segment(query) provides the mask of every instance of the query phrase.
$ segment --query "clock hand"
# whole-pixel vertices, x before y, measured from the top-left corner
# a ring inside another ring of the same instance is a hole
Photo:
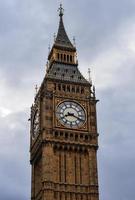
[[[74,116],[74,113],[72,113],[68,112],[65,116],[65,117],[70,116]]]
[[[65,117],[70,116],[72,116],[81,121],[85,121],[84,120],[75,115],[73,114],[75,113],[70,113],[68,112],[65,116]]]
[[[81,121],[85,121],[84,120],[74,115],[74,117]]]
[[[65,116],[66,117],[70,116],[72,115],[68,112]]]
[[[63,115],[65,116],[60,117],[60,119],[62,119],[66,117],[71,116],[69,112],[68,114]]]

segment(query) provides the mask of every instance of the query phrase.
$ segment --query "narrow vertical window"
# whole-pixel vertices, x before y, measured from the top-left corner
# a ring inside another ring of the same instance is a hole
[[[79,93],[79,85],[76,89],[76,93]]]
[[[63,54],[61,54],[61,62],[63,59]]]
[[[54,199],[57,199],[57,194],[58,193],[54,192]]]
[[[61,152],[59,152],[59,180],[61,183]]]
[[[72,56],[70,56],[70,62],[72,62]]]
[[[75,87],[72,87],[72,91],[74,94],[75,90]]]
[[[66,88],[64,84],[62,87],[63,91],[65,91],[65,87]]]
[[[81,195],[81,200],[83,200],[83,195]]]
[[[64,153],[64,168],[65,180],[65,184],[66,182],[66,153]]]
[[[74,159],[74,164],[75,176],[75,185],[77,182],[77,177],[76,170],[77,164],[76,157],[76,153]]]
[[[67,62],[69,62],[69,55],[67,55]]]
[[[62,200],[62,196],[61,191],[59,196],[60,200]]]
[[[80,184],[82,184],[82,166],[81,153],[80,155],[80,159],[79,157],[80,161]]]
[[[60,92],[61,88],[61,85],[59,83],[58,85],[58,89]]]
[[[68,84],[67,88],[67,92],[70,92],[70,86]]]
[[[66,55],[64,53],[64,61],[66,61]]]
[[[81,88],[81,94],[84,94],[84,88]]]

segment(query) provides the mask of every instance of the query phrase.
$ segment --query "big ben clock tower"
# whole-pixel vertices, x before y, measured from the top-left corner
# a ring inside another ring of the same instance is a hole
[[[96,105],[97,101],[95,95],[95,90],[91,83],[85,79],[78,69],[78,62],[76,58],[76,48],[69,39],[65,30],[63,22],[63,10],[62,5],[60,5],[59,12],[60,19],[58,32],[51,50],[48,57],[47,71],[44,79],[35,97],[35,101],[31,108],[31,115],[30,148],[32,172],[32,181],[31,200],[99,200],[98,185],[97,160],[98,139],[96,113]]]

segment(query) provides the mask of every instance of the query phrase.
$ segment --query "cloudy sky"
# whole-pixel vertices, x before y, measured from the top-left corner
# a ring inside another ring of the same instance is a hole
[[[99,142],[98,160],[100,193],[100,200],[135,200],[135,130],[135,108],[134,104],[135,100],[135,0],[78,0],[74,1],[68,0],[63,0],[65,11],[64,21],[67,32],[71,39],[75,36],[77,45],[80,70],[87,79],[88,75],[87,72],[89,67],[91,68],[93,81],[96,86],[96,91],[97,97],[100,101],[97,107],[98,116]],[[30,199],[30,176],[29,153],[29,124],[28,120],[30,111],[30,107],[33,101],[35,91],[34,88],[37,83],[39,86],[45,74],[45,66],[47,59],[48,49],[48,45],[53,43],[53,34],[57,32],[59,18],[57,11],[60,1],[55,0],[6,0],[4,1],[0,0],[0,200],[25,200]]]

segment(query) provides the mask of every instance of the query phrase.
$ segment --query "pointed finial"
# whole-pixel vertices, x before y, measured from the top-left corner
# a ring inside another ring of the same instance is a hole
[[[62,6],[62,3],[60,3],[60,6],[58,10],[59,11],[59,15],[61,18],[64,14],[64,10]]]
[[[35,89],[37,95],[38,90],[38,86],[36,84]]]
[[[73,40],[73,45],[76,46],[76,39],[74,35]]]
[[[93,91],[95,94],[95,86],[93,86]]]
[[[54,43],[56,40],[56,33],[54,33]]]
[[[96,93],[95,87],[94,85],[93,88],[93,97],[95,97],[95,91]]]
[[[50,49],[51,51],[50,43],[48,46],[48,56],[50,53]]]
[[[49,68],[49,64],[47,60],[46,67],[46,73],[47,73]]]
[[[38,92],[38,86],[36,84],[35,89],[35,98],[33,99],[35,99]]]
[[[92,86],[91,72],[90,68],[88,68],[89,81]]]

